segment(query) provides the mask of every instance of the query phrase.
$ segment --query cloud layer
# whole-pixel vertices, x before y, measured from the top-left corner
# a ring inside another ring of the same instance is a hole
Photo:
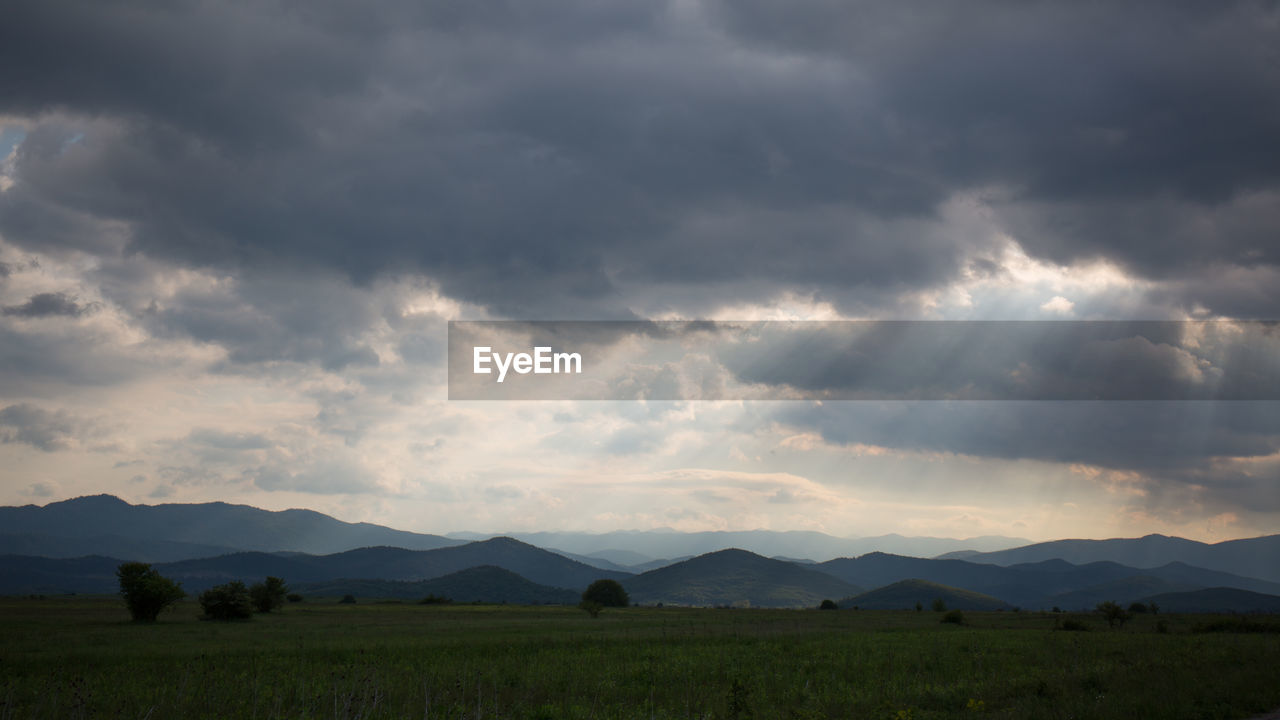
[[[330,1],[248,3],[19,0],[8,4],[0,28],[0,388],[8,501],[30,488],[255,499],[265,505],[344,495],[363,517],[414,517],[392,506],[449,499],[436,518],[474,517],[476,528],[514,522],[512,483],[547,526],[622,523],[606,492],[577,489],[579,472],[621,473],[613,457],[643,458],[642,476],[717,471],[721,490],[756,472],[826,487],[834,525],[875,518],[834,461],[860,447],[863,470],[901,481],[944,452],[971,458],[950,466],[962,483],[1038,462],[1036,489],[984,521],[1007,529],[1036,515],[1042,497],[1067,498],[1096,510],[1115,497],[1118,473],[1147,501],[1116,503],[1082,533],[1172,528],[1196,532],[1230,514],[1243,534],[1276,524],[1277,441],[1273,406],[1003,407],[738,406],[737,410],[466,407],[444,401],[445,319],[1275,319],[1280,302],[1280,159],[1280,12],[1273,3],[928,3],[713,0],[645,3],[571,0],[483,5],[389,0],[358,6]],[[684,496],[655,481],[633,522],[656,524],[683,505],[701,522],[802,524],[816,515],[779,515],[747,492]],[[876,502],[901,503],[939,527],[973,513],[875,489]],[[744,381],[778,385],[777,367],[737,368]],[[784,438],[812,435],[822,442],[787,446],[788,467],[773,466]],[[820,496],[798,485],[773,488],[772,498]],[[708,363],[681,382],[714,382]],[[505,447],[488,439],[493,427],[513,434]],[[589,415],[603,430],[566,419]]]

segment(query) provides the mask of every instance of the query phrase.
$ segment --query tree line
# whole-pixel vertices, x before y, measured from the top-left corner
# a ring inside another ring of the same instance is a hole
[[[268,613],[283,606],[288,595],[288,588],[281,578],[269,576],[262,581],[249,586],[238,580],[210,588],[199,595],[198,599],[206,619],[219,620],[248,619],[256,612]],[[154,622],[161,612],[171,607],[187,595],[179,583],[163,576],[148,563],[138,562],[125,562],[116,569],[121,594],[133,620],[139,622]]]

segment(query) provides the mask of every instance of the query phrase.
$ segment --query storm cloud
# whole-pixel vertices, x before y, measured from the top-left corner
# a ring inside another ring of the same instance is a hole
[[[551,0],[476,4],[410,0],[214,3],[191,0],[14,0],[0,27],[0,385],[7,452],[72,452],[78,425],[48,408],[134,418],[133,452],[170,471],[164,493],[233,486],[269,493],[409,493],[427,487],[460,499],[478,478],[487,487],[625,456],[657,475],[703,465],[746,473],[773,426],[816,432],[828,442],[1139,472],[1172,505],[1185,487],[1239,509],[1274,487],[1280,434],[1268,405],[1199,403],[748,406],[710,427],[677,412],[639,424],[617,409],[600,430],[535,428],[540,409],[445,405],[446,320],[477,320],[1275,320],[1280,297],[1280,10],[1274,2],[968,3]],[[1205,368],[1254,366],[1232,398],[1276,377],[1265,342],[1231,356],[1151,338],[1089,354],[1047,343],[1034,349],[1044,384],[1087,374],[1121,388],[1170,387]],[[636,368],[634,381],[718,392],[725,382],[813,391],[865,382],[890,392],[938,359],[914,352],[871,372],[855,363],[818,367],[798,342],[767,363],[716,356]],[[941,383],[978,376],[1003,393],[980,348]],[[529,447],[489,445],[489,426],[528,435]],[[1108,372],[1121,355],[1156,370],[1139,378]],[[199,453],[218,457],[217,475],[200,475]],[[723,454],[718,433],[740,433]],[[406,448],[432,448],[428,465]]]
[[[910,10],[891,4],[709,2],[688,4],[580,3],[562,0],[532,8],[384,2],[363,12],[331,3],[253,5],[20,2],[8,9],[0,57],[1,111],[31,124],[14,162],[16,183],[0,200],[0,229],[11,243],[92,247],[92,221],[122,222],[129,250],[189,263],[236,267],[280,263],[333,267],[359,281],[409,266],[439,278],[448,292],[513,314],[563,316],[575,302],[590,304],[579,316],[627,315],[620,289],[647,283],[714,284],[749,278],[760,292],[794,285],[844,296],[946,283],[981,246],[937,223],[941,206],[959,194],[979,193],[995,218],[1028,252],[1058,262],[1105,256],[1146,277],[1177,280],[1207,265],[1275,268],[1280,166],[1268,152],[1280,119],[1274,6],[1265,3],[1072,5],[993,2]],[[1206,289],[1182,284],[1179,305],[1215,300]]]

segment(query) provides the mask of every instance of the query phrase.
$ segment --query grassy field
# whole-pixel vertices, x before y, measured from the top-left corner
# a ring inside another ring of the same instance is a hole
[[[0,599],[0,720],[19,718],[806,718],[1241,718],[1280,707],[1280,633],[1197,632],[1210,618],[1191,616],[1141,616],[1115,632],[1095,617],[1076,616],[1091,627],[1087,633],[1052,629],[1063,616],[1034,613],[966,613],[967,626],[944,624],[934,612],[651,609],[607,610],[594,620],[575,608],[308,603],[290,605],[282,612],[239,623],[202,622],[194,602],[185,602],[153,624],[132,624],[119,601],[107,599]]]

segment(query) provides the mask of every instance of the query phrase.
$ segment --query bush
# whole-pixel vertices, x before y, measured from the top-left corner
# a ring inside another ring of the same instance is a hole
[[[819,609],[824,610],[834,610],[838,609],[838,604],[834,601],[830,599],[825,599],[819,604]]]
[[[179,584],[161,575],[148,564],[139,562],[128,562],[120,565],[117,569],[120,592],[134,621],[145,622],[155,621],[159,613],[171,606],[186,595]]]
[[[210,588],[199,596],[199,601],[204,612],[205,619],[225,621],[240,619],[249,619],[252,615],[253,609],[248,588],[240,581],[233,581],[228,583]]]
[[[289,593],[286,597],[287,601],[291,603],[296,603],[303,602],[304,598],[301,594],[295,593]]]
[[[277,577],[268,576],[264,582],[256,583],[248,589],[254,609],[258,612],[268,613],[284,604],[287,593],[287,589],[283,580]]]
[[[946,611],[947,607],[945,601],[941,598],[935,598],[932,602],[931,608],[936,612],[942,612]]]
[[[354,595],[348,594],[342,597],[339,601],[340,604],[356,604],[356,599]]]
[[[1105,618],[1109,627],[1114,628],[1118,626],[1122,627],[1131,617],[1130,613],[1118,604],[1113,601],[1107,601],[1099,604],[1095,610]]]
[[[579,604],[578,607],[588,613],[593,618],[598,617],[603,607],[600,603],[590,600],[584,598]]]
[[[1146,604],[1139,602],[1134,602],[1129,605],[1128,610],[1129,614],[1145,614],[1149,612],[1149,608]]]
[[[1061,630],[1070,631],[1088,631],[1089,627],[1084,623],[1080,621],[1072,619],[1067,619],[1061,623],[1060,628]]]
[[[428,605],[439,604],[448,604],[452,602],[451,598],[430,594],[418,602],[421,604]]]
[[[945,613],[941,620],[944,623],[951,623],[964,626],[965,622],[962,612],[956,608]]]
[[[608,579],[599,579],[592,583],[582,594],[582,600],[594,602],[603,607],[626,607],[630,604],[627,592],[616,580]]]

